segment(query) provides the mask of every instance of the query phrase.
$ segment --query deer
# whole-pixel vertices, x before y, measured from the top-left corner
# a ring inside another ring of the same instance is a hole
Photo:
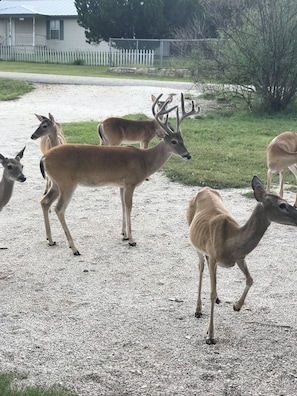
[[[50,176],[51,182],[51,187],[41,201],[48,244],[52,246],[56,244],[52,238],[49,220],[49,210],[54,201],[58,199],[55,209],[58,218],[65,233],[70,248],[75,256],[81,255],[75,245],[65,219],[65,212],[73,194],[78,185],[93,187],[110,185],[119,187],[122,207],[122,241],[128,241],[129,246],[136,246],[131,229],[131,215],[134,190],[147,178],[160,169],[173,154],[189,161],[191,156],[184,144],[180,128],[182,121],[191,115],[197,114],[201,108],[196,108],[193,100],[190,111],[185,111],[183,94],[181,97],[181,103],[182,113],[180,117],[178,105],[166,110],[168,99],[164,104],[161,109],[156,112],[155,119],[160,127],[157,133],[161,140],[158,144],[145,150],[133,146],[121,147],[94,145],[71,144],[56,146],[45,153],[40,162],[41,174]],[[172,130],[172,126],[169,126],[168,115],[176,108],[176,131]],[[162,93],[156,99],[152,106],[154,111]],[[166,114],[165,120],[160,119]]]
[[[267,191],[270,192],[272,177],[273,173],[279,173],[279,195],[283,197],[284,174],[287,167],[294,175],[297,180],[297,133],[288,131],[289,132],[284,132],[275,137],[268,145],[266,150],[267,168],[268,168],[267,175]],[[294,205],[297,208],[297,194]]]
[[[207,262],[210,278],[210,302],[211,302],[209,323],[206,340],[207,344],[211,345],[216,343],[214,336],[214,305],[220,303],[217,292],[217,266],[228,268],[233,267],[236,263],[245,276],[246,282],[244,291],[233,307],[235,311],[240,311],[253,281],[247,266],[246,257],[251,251],[255,249],[272,221],[279,224],[297,226],[297,210],[281,197],[268,193],[260,179],[254,175],[251,183],[255,198],[258,202],[246,223],[242,227],[237,223],[225,206],[219,192],[209,187],[202,188],[190,201],[187,211],[187,220],[189,227],[189,236],[191,243],[198,253],[199,278],[198,285],[198,295],[195,316],[199,319],[202,315],[202,304],[201,300],[202,282],[205,261]]]
[[[41,137],[40,145],[40,149],[42,154],[46,153],[50,148],[66,143],[66,139],[64,134],[60,123],[56,122],[52,114],[50,112],[48,118],[44,116],[36,114],[35,115],[40,122],[41,122],[39,126],[32,135],[31,138],[32,140],[36,140]],[[49,184],[50,182],[48,178],[46,180],[46,186],[45,190],[44,195],[46,194],[49,188]]]
[[[132,144],[139,143],[141,149],[147,149],[151,141],[162,129],[156,120],[157,119],[149,120],[132,120],[115,117],[111,117],[106,119],[98,125],[97,130],[100,139],[101,145],[112,146],[119,146],[122,144]],[[165,101],[158,100],[156,105],[158,109],[164,108],[164,104],[167,103],[167,105],[172,102],[173,98],[171,94]],[[155,95],[151,95],[152,102],[155,103],[156,99]],[[153,114],[155,117],[155,110],[153,107]]]
[[[0,153],[0,162],[4,168],[3,174],[0,183],[0,211],[7,205],[11,198],[13,191],[15,181],[21,182],[25,182],[26,178],[23,173],[23,166],[20,161],[23,157],[24,151],[26,147],[25,147],[13,158],[9,158],[5,157]]]

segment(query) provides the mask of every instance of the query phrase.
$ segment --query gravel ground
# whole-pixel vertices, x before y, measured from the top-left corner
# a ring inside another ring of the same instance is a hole
[[[258,247],[249,255],[248,264],[255,282],[240,313],[234,312],[231,305],[241,295],[245,281],[238,268],[218,270],[218,293],[223,303],[215,307],[215,334],[218,344],[211,346],[204,344],[209,317],[209,278],[206,270],[203,293],[203,318],[194,318],[198,276],[196,254],[189,241],[185,214],[189,200],[200,189],[169,182],[160,171],[135,190],[132,224],[137,246],[131,249],[120,238],[121,209],[118,189],[106,187],[77,190],[67,211],[67,221],[82,256],[74,257],[68,247],[54,211],[51,215],[53,234],[58,246],[47,247],[40,204],[45,184],[39,173],[39,144],[29,139],[39,123],[33,113],[46,115],[50,111],[59,122],[99,120],[111,115],[118,116],[130,113],[150,113],[150,93],[181,93],[182,86],[164,87],[164,83],[154,82],[155,86],[93,85],[75,85],[71,82],[57,84],[37,82],[35,91],[14,102],[0,102],[0,152],[10,157],[27,145],[23,160],[27,182],[16,185],[12,199],[0,214],[1,222],[0,243],[9,249],[1,250],[0,285],[0,370],[20,372],[19,385],[36,384],[46,386],[60,384],[77,392],[78,396],[171,395],[237,395],[297,395],[296,337],[297,333],[297,289],[296,254],[294,244],[296,229],[272,224]],[[220,192],[232,214],[242,224],[247,220],[255,204],[254,200],[245,198],[242,193],[250,190],[248,185],[246,190],[224,190]],[[294,203],[294,194],[285,192],[289,201]]]

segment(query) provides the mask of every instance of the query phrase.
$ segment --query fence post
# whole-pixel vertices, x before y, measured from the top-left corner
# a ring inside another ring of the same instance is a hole
[[[108,63],[109,67],[112,67],[112,50],[111,52],[112,46],[112,42],[110,37],[109,39],[109,50]]]
[[[164,42],[161,38],[160,43],[160,68],[164,67],[163,66],[163,60],[164,46]]]

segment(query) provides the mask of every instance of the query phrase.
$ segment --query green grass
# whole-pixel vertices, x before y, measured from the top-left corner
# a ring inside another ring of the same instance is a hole
[[[0,373],[0,395],[3,396],[75,396],[75,394],[59,386],[58,387],[54,386],[46,389],[44,388],[33,386],[22,388],[16,387],[13,383],[14,379],[21,379],[20,375],[11,373]]]
[[[160,80],[160,77],[154,76],[149,75],[149,76],[139,74],[123,73],[119,74],[110,72],[109,67],[105,66],[90,66],[78,65],[56,64],[48,64],[38,63],[16,62],[11,61],[9,62],[0,60],[0,72],[15,72],[26,73],[49,74],[57,75],[80,76],[94,77],[111,78],[120,78],[146,80]],[[162,81],[190,81],[185,78],[166,77],[162,77]]]
[[[17,99],[25,94],[34,90],[34,86],[31,84],[25,82],[7,79],[5,78],[0,78],[0,101],[4,101],[13,100]]]
[[[203,117],[183,121],[182,128],[185,145],[192,156],[191,160],[185,161],[178,157],[174,156],[163,166],[164,173],[172,180],[188,185],[206,185],[216,188],[236,188],[249,186],[253,175],[257,175],[266,184],[266,147],[273,137],[285,130],[296,130],[296,118],[286,115],[270,116],[256,116],[246,112],[240,112],[226,117],[226,113],[220,114],[219,112]],[[97,129],[97,122],[64,123],[63,128],[68,142],[77,143],[99,144]],[[287,170],[286,181],[295,184],[295,178]],[[278,184],[278,176],[274,177],[274,182]],[[157,144],[158,140],[154,138],[153,144]],[[129,118],[139,119],[139,117],[129,116]]]

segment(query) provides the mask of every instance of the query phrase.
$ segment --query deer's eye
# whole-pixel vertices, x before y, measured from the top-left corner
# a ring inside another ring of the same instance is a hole
[[[13,168],[12,165],[8,165],[7,168],[7,169],[11,170]]]
[[[175,140],[171,140],[171,144],[174,145],[178,144],[177,143],[177,141]]]
[[[280,209],[285,209],[286,208],[286,204],[285,203],[281,203],[279,206]]]

